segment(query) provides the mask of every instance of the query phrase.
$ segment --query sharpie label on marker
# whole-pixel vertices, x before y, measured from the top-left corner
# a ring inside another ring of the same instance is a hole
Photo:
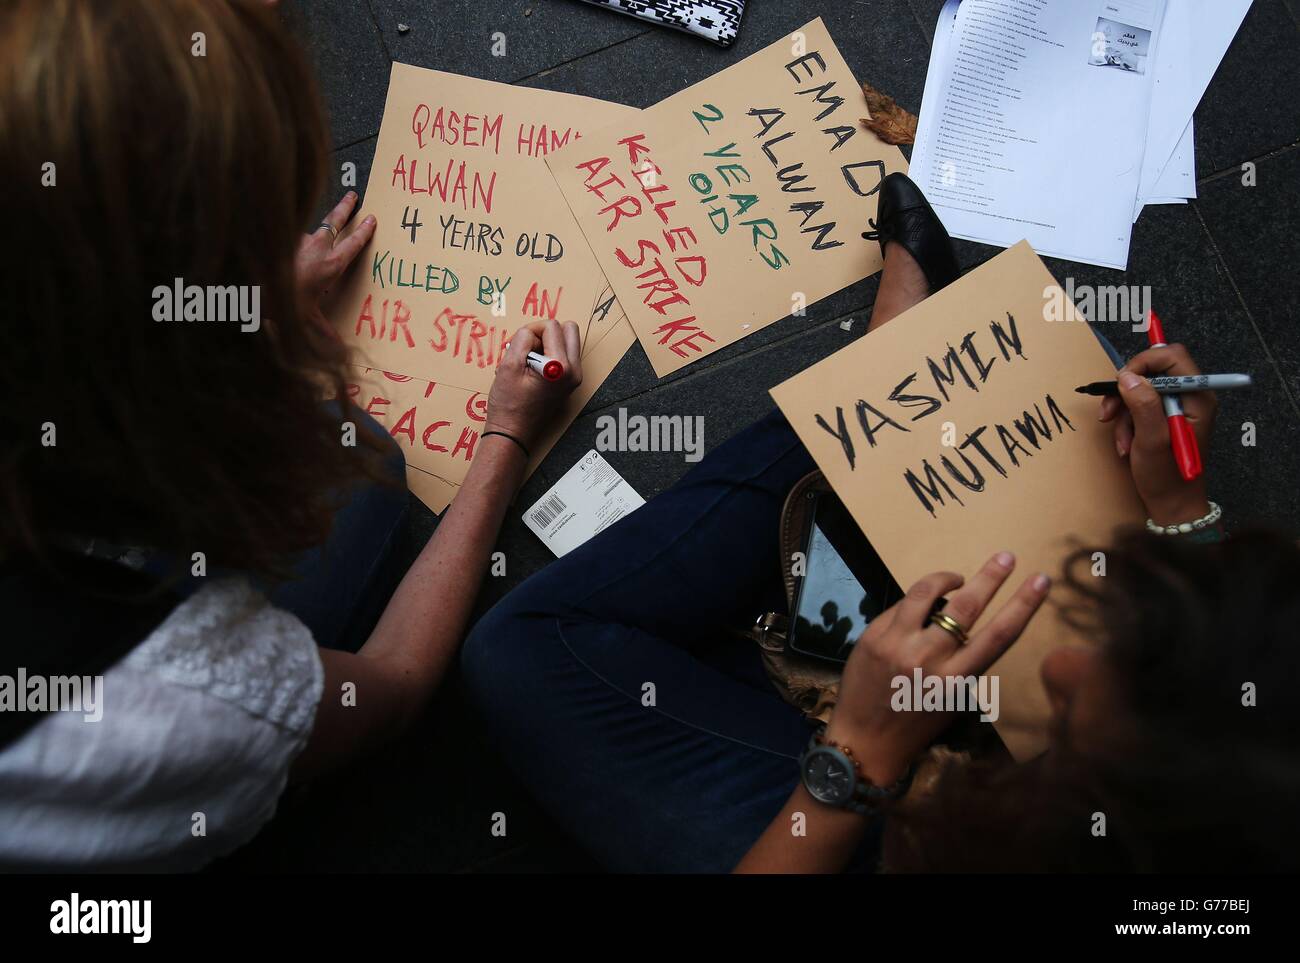
[[[1209,377],[1205,375],[1191,376],[1182,377],[1176,376],[1158,377],[1150,379],[1152,386],[1158,390],[1162,388],[1186,388],[1191,389],[1195,388],[1206,389],[1210,387]]]

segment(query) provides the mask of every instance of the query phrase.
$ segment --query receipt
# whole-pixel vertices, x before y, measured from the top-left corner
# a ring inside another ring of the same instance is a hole
[[[524,522],[557,557],[565,555],[646,502],[597,451],[591,450],[534,504],[524,514]]]

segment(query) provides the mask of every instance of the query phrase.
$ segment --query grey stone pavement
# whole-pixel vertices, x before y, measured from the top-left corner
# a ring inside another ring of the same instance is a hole
[[[1257,388],[1224,395],[1208,474],[1211,492],[1235,526],[1255,521],[1296,528],[1300,448],[1300,338],[1294,328],[1300,291],[1300,0],[1257,0],[1195,116],[1200,199],[1187,206],[1149,208],[1136,226],[1127,274],[1054,260],[1048,264],[1061,283],[1149,285],[1173,336],[1189,345],[1205,370],[1253,372]],[[286,0],[285,15],[315,61],[332,126],[335,165],[356,161],[364,189],[382,115],[390,62],[395,60],[497,81],[583,94],[645,108],[768,45],[816,16],[822,16],[855,74],[917,113],[920,108],[933,29],[943,0],[750,0],[739,40],[730,50],[570,0]],[[594,864],[558,832],[504,769],[452,679],[416,730],[370,761],[285,801],[273,825],[216,871],[526,871],[595,869]],[[641,349],[635,345],[519,497],[528,506],[595,442],[597,414],[624,406],[633,414],[704,415],[709,450],[772,408],[767,390],[862,334],[879,282],[870,278],[665,379],[656,379]],[[508,555],[510,578],[487,580],[483,608],[551,559],[513,511],[498,545]],[[671,485],[687,468],[680,454],[608,454],[609,461],[647,498]],[[405,548],[413,558],[436,525],[436,518],[416,502]],[[999,253],[995,248],[961,242],[959,255],[966,270]],[[1144,336],[1121,328],[1104,332],[1127,354],[1144,348]],[[1082,122],[1078,136],[1105,136],[1105,118]],[[490,56],[491,34],[506,33],[509,57]],[[494,812],[507,813],[506,838],[488,832]],[[1242,186],[1242,164],[1256,164],[1257,186]],[[1257,445],[1242,446],[1242,425],[1256,425]]]

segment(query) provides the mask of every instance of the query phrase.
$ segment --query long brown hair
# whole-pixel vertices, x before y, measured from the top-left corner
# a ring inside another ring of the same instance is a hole
[[[272,10],[250,0],[8,0],[0,11],[0,181],[10,188],[0,252],[0,441],[0,555],[46,557],[62,537],[92,537],[181,553],[204,552],[209,563],[254,571],[274,571],[289,554],[319,542],[328,529],[335,485],[362,469],[356,450],[343,446],[340,418],[318,403],[330,384],[342,398],[343,347],[326,331],[304,321],[294,294],[293,263],[296,244],[322,192],[328,139],[312,76]],[[180,278],[186,285],[259,288],[261,327],[245,332],[237,322],[155,321],[153,291]]]
[[[1091,575],[1093,549],[1080,550],[1067,563],[1067,584],[1074,597],[1066,615],[1098,640],[1108,677],[1115,682],[1116,719],[1086,747],[1073,744],[1068,732],[1056,732],[1051,752],[1022,767],[979,764],[948,771],[930,798],[900,811],[891,824],[886,847],[886,868],[901,870],[1002,871],[1238,872],[1300,869],[1300,834],[1294,819],[1300,799],[1300,635],[1300,549],[1293,540],[1275,533],[1249,532],[1209,547],[1136,532],[1106,550],[1106,577]],[[1093,834],[1097,812],[1105,815],[1105,836]]]

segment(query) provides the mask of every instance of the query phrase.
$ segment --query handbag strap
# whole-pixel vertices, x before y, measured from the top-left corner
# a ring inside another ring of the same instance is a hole
[[[0,615],[7,623],[0,646],[0,687],[10,688],[9,699],[0,698],[0,751],[17,740],[54,708],[49,697],[43,710],[27,711],[27,685],[19,686],[19,680],[43,679],[48,693],[55,692],[50,680],[100,675],[148,637],[178,604],[179,597],[148,576],[117,563],[88,556],[62,553],[56,556],[57,569],[48,568],[25,556],[0,563]]]
[[[817,493],[831,490],[822,471],[815,470],[798,481],[787,495],[780,517],[779,552],[782,568],[781,574],[787,602],[787,611],[792,610],[797,582],[792,570],[793,553],[802,549],[813,498]],[[783,651],[790,619],[785,613],[767,612],[759,614],[745,635],[758,643],[762,648],[776,652]]]
[[[839,671],[784,651],[791,618],[782,612],[762,612],[744,634],[759,645],[764,668],[777,693],[788,703],[796,707],[810,719],[828,721],[838,694]],[[778,535],[780,558],[788,611],[793,609],[796,580],[792,570],[793,554],[803,548],[814,497],[819,492],[831,490],[821,471],[814,471],[796,483],[788,494],[782,510]]]

